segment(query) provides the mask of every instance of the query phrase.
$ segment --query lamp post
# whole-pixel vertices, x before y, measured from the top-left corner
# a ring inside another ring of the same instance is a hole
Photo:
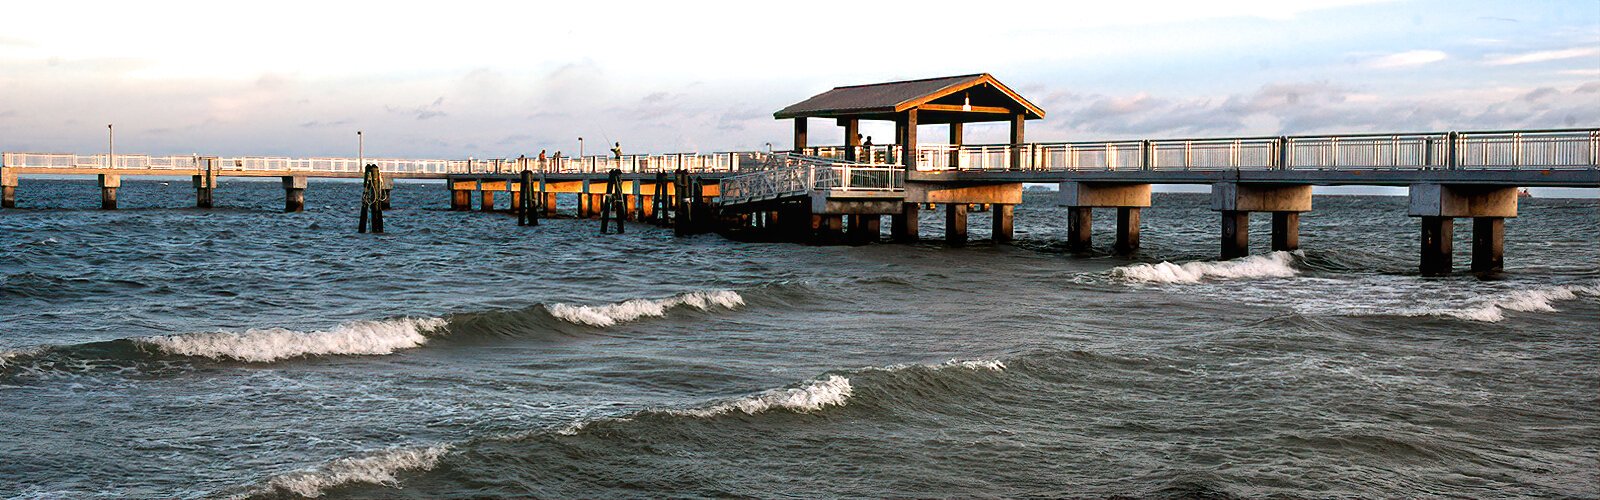
[[[106,163],[106,169],[114,168],[114,133],[112,124],[108,124],[108,153]]]
[[[365,168],[364,155],[364,136],[363,131],[357,130],[358,142],[358,170],[361,170]]]
[[[580,162],[584,156],[584,137],[578,137],[579,147],[580,152],[578,156]]]

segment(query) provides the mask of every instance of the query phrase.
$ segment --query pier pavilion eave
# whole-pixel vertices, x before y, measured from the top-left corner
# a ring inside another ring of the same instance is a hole
[[[775,112],[776,119],[803,118],[823,118],[900,121],[914,109],[919,124],[946,124],[1013,120],[1019,116],[1023,119],[1041,119],[1045,112],[985,72],[976,74],[884,83],[838,87]]]

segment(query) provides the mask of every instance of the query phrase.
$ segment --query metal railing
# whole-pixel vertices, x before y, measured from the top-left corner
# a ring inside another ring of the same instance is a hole
[[[1561,129],[1553,130],[1498,131],[1223,138],[1047,143],[1012,145],[921,145],[917,147],[917,171],[1196,171],[1251,170],[1569,170],[1600,169],[1600,129]],[[825,157],[843,157],[844,147],[810,147],[806,151]],[[891,145],[881,147],[891,163],[898,163],[899,147]]]
[[[825,157],[791,154],[775,154],[770,168],[725,178],[720,181],[719,203],[735,204],[794,196],[816,191],[873,192],[896,192],[904,189],[905,171],[902,166],[884,163],[862,163],[838,161]]]
[[[681,168],[698,173],[737,172],[743,164],[762,161],[769,154],[745,152],[707,154],[689,153],[649,155],[626,155],[622,157],[592,156],[581,158],[551,158],[541,162],[535,158],[481,159],[453,160],[367,158],[364,162],[378,165],[382,172],[419,175],[498,173],[516,173],[525,168],[548,173],[603,173],[615,168],[631,173],[671,172]],[[109,162],[106,154],[85,155],[54,153],[7,153],[0,154],[0,165],[17,168],[160,171],[165,170],[195,171],[210,168],[223,172],[282,172],[316,174],[360,173],[361,161],[355,158],[302,158],[253,156],[231,157],[185,156],[155,156],[136,154],[115,154]]]

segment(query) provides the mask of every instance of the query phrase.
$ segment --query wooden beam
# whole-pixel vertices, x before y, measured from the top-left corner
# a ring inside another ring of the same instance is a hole
[[[915,170],[917,153],[916,151],[917,139],[918,110],[914,108],[906,111],[903,151],[903,163],[906,167],[907,172]]]
[[[807,145],[807,117],[799,117],[794,119],[794,136],[793,140],[794,146],[794,152],[798,154],[803,152]]]
[[[1013,110],[1004,107],[992,106],[972,106],[968,107],[961,105],[933,104],[924,104],[916,107],[916,109],[927,111],[963,112],[1009,115],[1015,112]]]
[[[850,161],[856,161],[856,148],[860,147],[859,119],[851,118],[839,118],[838,123],[844,130],[845,160]]]

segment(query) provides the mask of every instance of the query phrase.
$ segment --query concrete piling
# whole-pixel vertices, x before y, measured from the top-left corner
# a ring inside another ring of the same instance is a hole
[[[307,177],[302,175],[294,176],[282,176],[282,182],[285,193],[285,212],[288,213],[300,212],[304,211],[304,193],[307,186]]]
[[[16,189],[18,185],[18,177],[15,171],[0,169],[0,208],[16,208]]]
[[[120,174],[98,174],[98,183],[101,190],[101,209],[106,210],[115,210],[117,207],[117,191],[121,183]]]
[[[1421,220],[1421,256],[1420,271],[1423,276],[1442,276],[1450,274],[1453,268],[1453,262],[1452,247],[1454,219],[1449,217],[1423,216]]]
[[[1121,256],[1133,255],[1140,246],[1141,207],[1117,207],[1117,229],[1114,247],[1114,253]]]
[[[1014,205],[1006,204],[997,204],[993,206],[992,215],[992,240],[997,243],[1007,243],[1012,241],[1014,237],[1014,227],[1013,223]]]
[[[1243,211],[1226,210],[1221,212],[1221,236],[1220,255],[1223,260],[1245,257],[1249,255],[1249,212]]]
[[[968,203],[948,203],[946,206],[945,229],[946,243],[950,245],[964,245],[967,241],[967,225]]]
[[[1474,217],[1473,222],[1473,240],[1471,269],[1473,273],[1490,274],[1501,272],[1503,268],[1503,261],[1504,219],[1499,217]]]
[[[920,238],[919,231],[919,219],[920,203],[902,203],[900,213],[892,215],[891,222],[891,235],[893,240],[900,243],[915,242]]]
[[[204,209],[213,208],[214,197],[213,199],[216,178],[214,175],[201,174],[192,176],[192,184],[196,191],[196,207]]]
[[[1092,248],[1092,208],[1085,206],[1073,206],[1068,208],[1068,225],[1067,236],[1068,250],[1072,252],[1089,252]]]
[[[1299,249],[1299,212],[1284,212],[1272,212],[1271,239],[1271,250],[1276,251],[1294,251]]]

